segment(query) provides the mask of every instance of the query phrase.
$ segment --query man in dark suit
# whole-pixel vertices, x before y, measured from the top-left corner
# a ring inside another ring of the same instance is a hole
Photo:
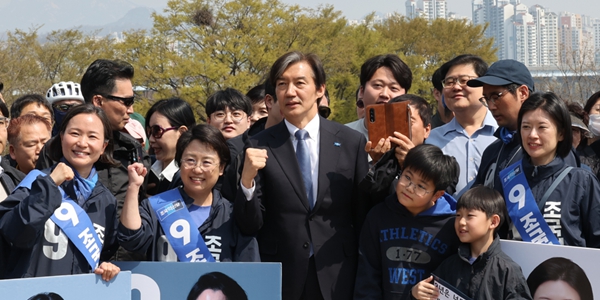
[[[283,299],[351,299],[357,267],[357,235],[365,214],[365,204],[358,189],[358,184],[367,172],[368,166],[364,148],[366,141],[363,135],[343,125],[326,120],[318,115],[318,99],[323,97],[325,89],[325,74],[320,60],[315,55],[306,55],[299,52],[290,52],[279,58],[272,67],[269,74],[269,82],[275,86],[277,99],[285,120],[250,138],[244,161],[239,190],[236,195],[234,213],[240,229],[247,234],[257,234],[262,262],[283,262]]]

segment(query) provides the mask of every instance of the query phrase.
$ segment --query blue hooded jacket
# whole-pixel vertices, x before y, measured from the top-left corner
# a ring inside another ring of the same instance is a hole
[[[410,299],[410,290],[415,284],[428,277],[443,260],[457,252],[460,242],[454,230],[455,209],[457,201],[450,195],[446,193],[431,207],[415,216],[400,203],[395,194],[390,195],[381,203],[375,206],[369,213],[363,226],[359,243],[359,261],[355,288],[354,299]]]

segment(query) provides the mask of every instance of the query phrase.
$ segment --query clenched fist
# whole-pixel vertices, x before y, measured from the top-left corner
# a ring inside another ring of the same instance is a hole
[[[251,188],[253,180],[256,176],[259,170],[265,167],[268,158],[266,149],[249,148],[246,149],[245,158],[244,164],[242,172],[241,181],[242,185],[247,188]]]
[[[57,186],[60,186],[63,182],[71,180],[74,178],[74,173],[72,169],[64,163],[60,161],[57,165],[50,175],[50,176],[53,180]]]

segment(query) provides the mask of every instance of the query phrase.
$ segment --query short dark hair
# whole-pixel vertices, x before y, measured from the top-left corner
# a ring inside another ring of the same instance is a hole
[[[457,203],[456,210],[462,209],[471,210],[478,210],[484,212],[489,220],[495,214],[500,217],[500,222],[493,232],[497,233],[501,225],[505,222],[507,214],[507,210],[504,198],[499,192],[494,189],[481,185],[477,185],[464,193],[459,199]]]
[[[455,186],[458,181],[459,171],[459,166],[456,160],[453,156],[445,155],[439,147],[429,144],[421,144],[409,150],[405,158],[403,168],[405,170],[410,169],[414,172],[419,173],[424,179],[432,181],[434,183],[436,191],[445,190],[449,187]]]
[[[598,91],[588,98],[584,107],[584,111],[588,113],[588,115],[591,111],[591,110],[596,103],[600,98],[600,91]]]
[[[124,61],[119,60],[97,59],[89,65],[81,80],[81,91],[86,103],[92,103],[93,96],[99,94],[107,95],[113,92],[115,87],[115,80],[120,79],[132,79],[134,75],[134,69],[132,65]]]
[[[247,300],[248,298],[242,287],[232,278],[220,272],[210,272],[201,276],[191,289],[186,300],[196,300],[203,291],[208,289],[216,291],[222,291],[227,300]]]
[[[110,123],[106,115],[102,109],[91,104],[84,104],[72,107],[65,116],[59,130],[59,135],[48,142],[48,154],[53,161],[59,161],[64,156],[62,152],[62,135],[64,134],[70,120],[74,117],[80,114],[87,114],[96,115],[101,121],[103,125],[103,130],[104,138],[108,143],[104,152],[100,155],[99,159],[94,165],[102,165],[108,167],[116,166],[120,164],[116,161],[115,161],[112,155],[113,151],[113,138]]]
[[[440,92],[442,92],[443,88],[442,81],[444,78],[442,78],[441,72],[441,68],[439,68],[435,70],[431,78],[432,86],[433,84],[434,89]]]
[[[409,101],[410,105],[418,110],[421,121],[422,120],[424,127],[427,127],[431,122],[432,111],[430,106],[428,102],[423,98],[419,96],[412,94],[406,94],[396,97],[389,101],[389,103]]]
[[[64,300],[64,298],[58,294],[51,292],[46,292],[44,293],[40,293],[33,296],[28,299],[29,300]]]
[[[380,55],[369,58],[361,67],[360,80],[360,86],[364,87],[367,82],[371,79],[377,70],[383,67],[389,68],[399,85],[408,92],[412,85],[412,79],[413,79],[411,70],[405,62],[400,59],[396,54],[388,54],[386,55]]]
[[[584,270],[578,265],[569,259],[562,257],[552,257],[538,265],[529,275],[527,279],[527,284],[531,294],[533,296],[540,285],[548,281],[563,281],[577,291],[580,299],[593,299],[593,290],[590,282]]]
[[[12,104],[10,108],[10,115],[14,118],[20,117],[22,112],[23,108],[30,104],[38,104],[38,105],[46,108],[50,113],[53,120],[54,118],[54,112],[50,104],[44,96],[37,94],[28,94],[23,96],[22,96],[15,100]]]
[[[488,68],[488,64],[480,57],[475,55],[469,54],[465,54],[457,56],[444,64],[440,67],[440,74],[443,81],[447,74],[452,67],[460,65],[472,65],[475,72],[478,77],[484,76]]]
[[[530,95],[527,101],[524,101],[518,115],[518,129],[519,138],[522,142],[520,131],[524,114],[535,110],[540,109],[548,114],[555,124],[558,134],[563,134],[563,140],[558,142],[556,152],[558,156],[564,158],[568,155],[572,148],[572,138],[571,119],[565,103],[555,94],[551,92],[542,93],[537,92]]]
[[[313,74],[313,78],[317,90],[326,84],[326,75],[321,61],[317,55],[311,53],[305,54],[299,51],[293,51],[285,54],[277,59],[272,66],[269,72],[269,81],[275,88],[276,82],[291,65],[301,62],[306,62],[311,67]]]
[[[226,88],[225,90],[221,90],[216,92],[209,96],[206,102],[205,110],[207,117],[211,117],[209,116],[216,111],[223,110],[227,108],[231,110],[243,110],[249,117],[252,113],[252,103],[250,99],[239,91],[235,89],[231,88]]]
[[[267,94],[268,95],[272,97],[274,102],[277,102],[277,98],[275,90],[274,85],[271,84],[269,80],[266,80],[264,84],[265,88],[265,98]]]
[[[8,108],[5,102],[0,100],[0,113],[1,113],[3,117],[10,118],[10,113]]]
[[[321,100],[322,102],[323,97],[325,97],[327,102],[328,107],[330,103],[330,100],[329,93],[328,89],[325,89],[324,94],[324,96],[319,99],[319,105]]]
[[[184,152],[185,150],[193,140],[197,140],[202,143],[207,145],[216,151],[219,157],[221,166],[226,166],[230,161],[230,151],[225,139],[220,131],[214,127],[207,124],[199,124],[194,126],[189,130],[183,133],[179,138],[176,146],[175,163],[179,166]]]
[[[175,97],[171,98],[163,99],[154,103],[148,111],[145,117],[145,128],[147,133],[150,128],[149,122],[151,117],[156,111],[168,119],[170,126],[177,127],[186,126],[188,129],[194,126],[196,123],[192,108],[189,103],[182,99]]]
[[[261,103],[259,102],[264,101],[265,95],[265,87],[264,83],[256,86],[250,89],[246,94],[246,96],[250,99],[252,104]]]

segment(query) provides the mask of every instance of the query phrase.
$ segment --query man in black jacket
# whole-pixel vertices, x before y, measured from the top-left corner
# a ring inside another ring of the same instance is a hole
[[[134,95],[132,83],[134,72],[133,66],[126,62],[117,60],[98,59],[89,66],[81,80],[81,88],[85,101],[103,109],[110,121],[113,132],[113,158],[122,164],[119,166],[98,170],[99,181],[108,188],[117,199],[119,215],[123,204],[128,184],[127,165],[136,162],[141,162],[148,170],[150,166],[150,158],[139,143],[132,136],[121,131],[129,120],[129,115],[133,113]],[[46,147],[44,147],[36,164],[36,169],[43,169],[51,167],[55,162],[50,159]],[[139,201],[143,200],[146,196],[144,184],[139,195]]]

